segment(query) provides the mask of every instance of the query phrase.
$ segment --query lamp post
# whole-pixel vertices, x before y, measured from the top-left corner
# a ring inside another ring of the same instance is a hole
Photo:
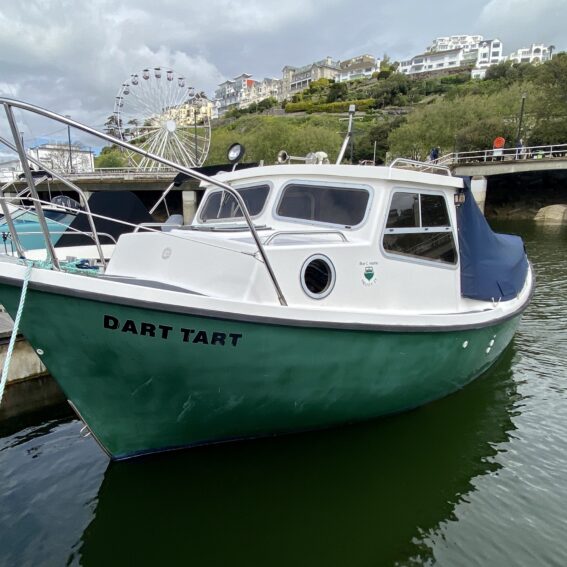
[[[69,169],[70,173],[73,173],[72,155],[71,136],[70,125],[67,126],[68,132],[68,140],[69,160]],[[65,118],[69,119],[72,118],[68,115],[66,115]]]
[[[521,131],[524,113],[525,103],[526,97],[527,99],[527,94],[523,92],[521,99],[521,104],[519,117],[518,128],[516,139],[516,145],[518,145],[520,141],[521,137]]]

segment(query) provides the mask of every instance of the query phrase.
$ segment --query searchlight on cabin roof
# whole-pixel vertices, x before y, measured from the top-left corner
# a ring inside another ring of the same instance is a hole
[[[229,148],[227,152],[227,158],[230,163],[236,164],[243,159],[245,153],[245,149],[243,145],[239,143],[233,143]]]

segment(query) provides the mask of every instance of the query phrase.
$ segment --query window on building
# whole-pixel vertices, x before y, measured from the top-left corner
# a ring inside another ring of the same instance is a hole
[[[393,194],[389,211],[386,227],[383,238],[383,249],[389,253],[408,257],[424,259],[446,264],[457,264],[457,253],[445,198],[441,195],[424,194],[398,191]]]
[[[210,221],[243,218],[243,214],[235,198],[230,193],[220,190],[211,193],[207,198],[205,203],[201,209],[199,217],[201,222],[206,222]],[[259,186],[236,189],[243,199],[246,205],[250,216],[255,216],[261,213],[264,207],[269,191],[268,185],[259,185]]]
[[[369,191],[363,189],[294,184],[289,184],[284,190],[277,208],[277,214],[282,217],[326,223],[348,227],[355,226],[361,223],[365,216],[370,196]]]

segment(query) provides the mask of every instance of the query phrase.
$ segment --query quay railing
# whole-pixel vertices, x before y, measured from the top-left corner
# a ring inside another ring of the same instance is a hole
[[[170,178],[172,174],[177,174],[177,169],[170,167],[164,167],[160,168],[154,167],[122,167],[118,168],[95,168],[92,170],[84,170],[71,172],[64,170],[56,170],[60,173],[71,179],[90,180],[103,180],[111,178],[119,177],[125,180],[133,179],[138,180],[142,179],[159,181]],[[0,182],[25,182],[23,171],[0,171]],[[26,154],[27,161],[33,161],[30,156]]]
[[[274,287],[279,301],[282,306],[288,306],[260,238],[250,216],[248,209],[242,197],[238,191],[226,183],[188,167],[180,165],[172,161],[147,151],[127,142],[96,130],[79,122],[42,108],[19,100],[4,97],[0,97],[0,102],[4,107],[14,144],[0,138],[0,142],[17,152],[22,166],[25,179],[27,183],[44,238],[48,255],[54,270],[61,270],[60,265],[51,240],[47,223],[37,191],[32,172],[30,162],[35,163],[26,154],[18,129],[13,110],[15,108],[36,114],[74,128],[128,150],[148,159],[198,180],[216,186],[230,194],[235,200],[241,210]],[[25,254],[12,221],[10,212],[4,198],[0,198],[0,203],[9,228],[12,239],[20,257],[25,259]],[[50,173],[84,197],[80,188],[70,181],[52,171]],[[104,257],[99,241],[97,247],[104,266]],[[96,228],[92,222],[91,231],[96,235]],[[94,215],[89,214],[90,221]],[[48,170],[40,164],[43,169]]]
[[[466,164],[490,162],[505,161],[517,161],[543,159],[567,158],[567,144],[555,144],[553,145],[545,145],[513,148],[489,149],[473,151],[450,153],[442,156],[434,162],[438,165],[451,166]]]

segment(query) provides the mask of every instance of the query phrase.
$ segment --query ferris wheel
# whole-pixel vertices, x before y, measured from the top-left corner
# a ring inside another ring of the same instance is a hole
[[[199,93],[191,86],[187,86],[185,77],[176,75],[173,70],[163,70],[160,66],[152,69],[145,69],[140,73],[134,74],[122,84],[116,97],[113,117],[121,139],[137,146],[146,151],[187,167],[197,167],[203,164],[208,154],[210,145],[210,119],[211,105],[204,93]],[[128,152],[129,163],[133,166],[142,169],[158,170],[167,167],[155,161],[132,152]]]

